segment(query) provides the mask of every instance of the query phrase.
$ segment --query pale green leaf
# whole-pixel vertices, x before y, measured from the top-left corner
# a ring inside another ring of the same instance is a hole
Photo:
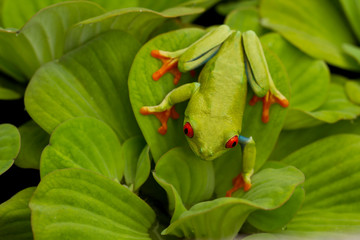
[[[359,26],[360,18],[360,5],[358,1],[356,0],[340,0],[340,2],[348,20],[351,26],[353,31],[357,37],[358,41],[360,41],[360,24]]]
[[[347,120],[340,121],[334,124],[324,124],[314,127],[303,129],[290,130],[282,131],[280,135],[277,143],[271,155],[270,154],[270,159],[276,160],[280,160],[296,150],[322,138],[333,135],[343,133],[347,133],[360,134],[360,118],[352,121],[345,121]]]
[[[283,159],[283,162],[293,165],[300,169],[304,174],[306,178],[304,185],[306,196],[302,209],[287,226],[288,230],[305,231],[331,231],[342,232],[356,229],[360,229],[360,206],[359,202],[360,190],[358,182],[360,178],[360,135],[344,134],[342,135],[336,135],[325,138],[306,146]]]
[[[10,168],[14,162],[14,160],[17,156],[20,150],[20,134],[17,128],[14,126],[10,124],[0,124],[0,175]]]
[[[162,13],[143,8],[130,8],[128,9],[120,9],[112,11],[96,17],[85,20],[77,24],[69,30],[66,36],[65,49],[66,52],[80,46],[89,40],[104,32],[115,29],[122,30],[129,33],[142,43],[146,42],[153,31],[154,31],[169,19],[172,19],[180,16],[199,13],[203,11],[203,9],[195,8],[179,8],[173,9],[167,13],[166,12]]]
[[[266,33],[267,31],[260,23],[260,17],[257,8],[253,7],[243,7],[235,9],[228,14],[224,22],[227,25],[231,28],[243,32],[250,30],[252,30],[259,36],[260,36]]]
[[[277,33],[271,33],[261,37],[261,41],[264,46],[268,48],[276,54],[284,65],[288,74],[291,88],[291,103],[289,107],[292,109],[296,109],[306,111],[311,111],[321,106],[326,100],[328,93],[330,78],[330,73],[328,67],[324,61],[315,59],[303,53],[292,45]]]
[[[14,100],[22,98],[25,90],[23,86],[4,77],[3,78],[0,74],[0,100]]]
[[[322,59],[333,65],[350,70],[360,70],[360,65],[342,51],[342,44],[347,43],[354,44],[355,40],[352,34],[351,29],[343,15],[340,4],[337,0],[305,0],[299,1],[277,0],[268,0],[260,2],[260,14],[262,17],[262,24],[266,27],[278,32],[294,45],[309,55],[315,58]]]
[[[22,168],[27,168],[40,169],[40,157],[43,150],[49,142],[49,134],[39,127],[34,121],[30,120],[24,124],[19,127],[19,131],[21,136],[21,148],[19,154],[15,160],[15,165]]]
[[[71,239],[105,240],[116,239],[151,239],[148,232],[155,219],[155,213],[145,202],[123,186],[110,179],[90,171],[79,169],[65,169],[52,172],[43,178],[33,196],[30,202],[30,206],[32,213],[32,228],[37,240],[48,239],[56,240]]]
[[[187,144],[184,134],[182,130],[183,126],[183,113],[187,103],[183,103],[176,105],[176,109],[180,116],[178,120],[169,119],[168,124],[168,129],[166,135],[161,135],[157,130],[161,125],[158,119],[154,116],[145,116],[140,114],[140,108],[144,106],[151,106],[159,104],[167,94],[176,87],[173,83],[173,76],[169,73],[165,74],[159,81],[153,81],[152,74],[159,69],[162,64],[160,60],[151,57],[150,52],[156,49],[171,51],[181,49],[188,46],[203,35],[205,31],[198,29],[183,29],[164,34],[158,36],[148,42],[141,48],[136,56],[129,75],[129,93],[132,106],[136,119],[154,158],[155,162],[167,151],[176,146]],[[195,81],[196,78],[191,77],[189,73],[183,73],[179,84],[184,84],[190,81]]]
[[[37,14],[20,30],[12,30],[0,29],[0,46],[7,46],[0,49],[0,70],[11,76],[17,80],[23,82],[27,82],[41,65],[47,62],[60,57],[63,53],[65,34],[72,25],[80,21],[103,13],[103,10],[97,5],[90,2],[82,1],[74,1],[72,2],[64,2],[42,10]]]
[[[0,239],[5,240],[32,240],[33,236],[31,227],[30,214],[30,209],[28,206],[30,199],[35,191],[35,187],[31,187],[21,191],[16,194],[11,198],[5,202],[0,205]]]
[[[150,171],[150,163],[149,150],[142,136],[136,136],[138,137],[133,137],[125,141],[122,147],[121,152],[121,158],[125,163],[124,176],[126,184],[133,190],[137,191],[140,186],[144,183],[149,175]]]
[[[71,118],[81,116],[90,116],[101,120],[105,122],[113,128],[121,142],[132,136],[140,135],[140,132],[133,115],[129,100],[127,80],[130,67],[133,59],[140,46],[138,42],[131,36],[124,32],[120,31],[110,31],[101,35],[85,44],[80,48],[65,55],[58,61],[51,62],[41,67],[34,76],[29,84],[25,94],[25,105],[28,112],[35,122],[45,130],[50,133],[61,123]]]
[[[170,234],[181,237],[200,239],[233,239],[250,213],[258,209],[268,210],[277,208],[284,204],[290,197],[298,185],[304,181],[304,176],[300,171],[293,167],[286,167],[281,169],[266,169],[261,171],[253,176],[253,186],[249,191],[245,193],[241,190],[233,194],[237,197],[225,198],[219,198],[212,201],[202,202],[195,205],[187,211],[183,212],[178,219],[172,222],[168,228],[164,230],[163,234]]]
[[[331,82],[328,95],[326,102],[318,108],[312,111],[302,111],[294,109],[291,109],[288,113],[284,127],[284,128],[289,130],[293,129],[310,127],[319,125],[325,123],[334,123],[340,120],[351,120],[355,118],[360,115],[360,107],[349,101],[346,95],[345,91],[344,86]]]
[[[213,165],[212,167],[212,162],[202,160],[198,157],[187,147],[177,147],[164,154],[159,160],[155,169],[155,176],[161,186],[163,182],[172,186],[179,195],[186,208],[188,208],[197,203],[211,198],[214,190],[215,179]],[[169,201],[171,203],[170,210],[174,209],[175,196],[172,189],[164,188],[167,192]]]
[[[105,123],[96,119],[87,117],[80,117],[71,119],[65,122],[55,129],[51,136],[49,145],[44,150],[41,156],[40,172],[42,177],[57,169],[70,168],[81,168],[88,169],[118,181],[122,179],[125,163],[120,154],[121,145],[114,131]]]
[[[268,211],[262,210],[258,210],[250,214],[247,220],[251,225],[262,231],[266,232],[270,232],[277,231],[283,229],[286,225],[295,215],[300,208],[305,198],[305,192],[303,188],[297,187],[294,192],[290,199],[283,205],[277,209]]]
[[[135,190],[139,189],[145,182],[149,176],[151,170],[151,166],[150,151],[149,147],[146,145],[143,149],[138,159],[136,167],[136,172],[135,176],[134,189]]]
[[[359,81],[347,81],[345,84],[345,91],[349,99],[354,103],[360,105],[360,85]]]

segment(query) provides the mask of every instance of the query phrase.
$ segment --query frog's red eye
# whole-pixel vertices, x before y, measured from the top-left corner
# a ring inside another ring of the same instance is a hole
[[[190,123],[188,122],[186,122],[183,128],[184,134],[190,138],[192,138],[194,134],[193,128],[192,127]]]
[[[230,139],[228,141],[225,146],[227,148],[231,148],[235,147],[238,143],[238,136],[235,136]]]

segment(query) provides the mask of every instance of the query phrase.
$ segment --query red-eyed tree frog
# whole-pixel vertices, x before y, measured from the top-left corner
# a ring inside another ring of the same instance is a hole
[[[260,41],[253,31],[249,31],[242,33],[238,31],[232,31],[227,25],[222,25],[208,33],[187,48],[172,52],[153,50],[150,55],[163,61],[163,66],[153,74],[153,79],[157,80],[168,71],[175,76],[174,83],[176,84],[180,78],[182,72],[190,71],[206,62],[199,76],[198,82],[185,84],[171,91],[158,106],[143,106],[140,110],[143,115],[153,114],[161,121],[162,125],[159,129],[160,134],[166,134],[168,117],[178,118],[178,114],[174,111],[174,104],[184,101],[189,100],[185,113],[183,129],[189,144],[194,153],[204,160],[213,160],[240,143],[243,153],[243,170],[233,181],[234,187],[225,194],[229,197],[235,191],[242,187],[247,192],[251,187],[251,177],[253,173],[256,156],[255,142],[252,137],[248,138],[240,135],[242,126],[242,120],[246,102],[247,84],[248,81],[256,95],[251,99],[250,104],[254,104],[258,101],[263,101],[263,108],[262,121],[266,123],[269,119],[269,108],[272,103],[279,103],[282,107],[287,107],[289,102],[277,89],[271,77]]]

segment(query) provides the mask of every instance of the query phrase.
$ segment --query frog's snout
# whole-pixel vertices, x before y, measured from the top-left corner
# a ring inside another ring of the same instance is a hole
[[[214,152],[211,150],[204,148],[200,148],[199,151],[200,157],[204,160],[212,160],[214,156]]]

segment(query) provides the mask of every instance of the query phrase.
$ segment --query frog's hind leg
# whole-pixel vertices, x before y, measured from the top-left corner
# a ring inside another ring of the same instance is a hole
[[[245,137],[240,135],[239,137],[239,141],[241,145],[243,154],[243,166],[242,173],[241,173],[233,179],[232,184],[233,182],[233,188],[227,191],[226,196],[227,197],[231,197],[232,193],[233,193],[239,189],[243,188],[245,192],[251,189],[251,176],[252,176],[254,172],[254,168],[256,157],[256,152],[255,143],[252,137],[248,138]]]
[[[262,100],[263,104],[262,121],[266,124],[269,120],[269,112],[270,106],[274,103],[279,103],[282,107],[286,107],[289,105],[289,101],[286,98],[276,87],[271,76],[262,46],[260,41],[256,35],[253,31],[248,31],[243,34],[243,44],[245,52],[245,69],[246,73],[249,83],[255,94],[251,100],[249,105],[253,105]]]

